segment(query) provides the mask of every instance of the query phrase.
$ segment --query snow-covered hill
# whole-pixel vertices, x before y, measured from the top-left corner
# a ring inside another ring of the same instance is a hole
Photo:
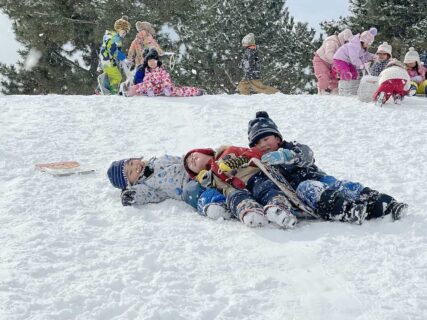
[[[315,96],[289,96],[278,94],[273,96],[207,96],[192,98],[130,98],[89,96],[0,96],[0,319],[299,319],[303,320],[316,319],[427,319],[427,98],[407,98],[400,107],[389,103],[382,108],[358,102],[356,98]],[[293,232],[274,229],[250,229],[235,221],[213,221],[201,217],[184,203],[171,200],[138,208],[121,206],[118,190],[111,187],[105,175],[110,161],[126,157],[143,155],[147,157],[166,153],[179,155],[194,147],[213,147],[223,144],[247,145],[247,124],[257,110],[266,110],[278,125],[285,138],[311,145],[320,168],[338,177],[351,179],[392,195],[410,204],[410,215],[394,224],[389,218],[366,222],[361,226],[327,222],[302,222]],[[95,174],[57,178],[35,171],[34,163],[75,160],[98,169]]]

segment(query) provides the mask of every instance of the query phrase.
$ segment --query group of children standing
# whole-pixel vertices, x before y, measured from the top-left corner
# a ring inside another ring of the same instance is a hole
[[[151,96],[195,96],[202,95],[204,90],[194,87],[177,87],[173,83],[170,75],[162,65],[160,58],[164,53],[155,38],[155,31],[149,22],[136,22],[136,28],[138,32],[129,49],[127,58],[123,49],[122,40],[129,32],[131,28],[127,17],[123,16],[114,23],[114,31],[106,31],[100,51],[100,66],[103,72],[99,78],[99,88],[102,93],[116,94],[120,93],[126,96],[142,95]],[[237,87],[240,93],[246,95],[253,93],[273,94],[280,91],[275,88],[265,85],[261,80],[261,62],[253,33],[249,33],[242,40],[242,45],[245,49],[243,58],[239,66],[243,69],[244,77]],[[131,67],[135,69],[134,75],[130,81],[122,82],[121,68],[126,74]]]
[[[312,150],[308,146],[298,143],[284,140],[276,125],[265,111],[257,112],[255,119],[249,121],[248,128],[249,147],[226,146],[218,149],[202,148],[190,150],[183,158],[166,155],[158,158],[154,157],[146,161],[139,159],[126,159],[113,162],[107,172],[111,184],[121,190],[122,205],[140,205],[152,202],[159,202],[169,198],[184,201],[196,208],[201,215],[213,218],[222,217],[226,219],[234,218],[251,227],[265,226],[270,223],[286,229],[293,228],[299,220],[307,218],[304,213],[292,206],[283,192],[255,166],[251,164],[250,159],[257,158],[267,165],[275,166],[295,190],[298,197],[322,219],[361,224],[364,220],[391,215],[393,220],[399,220],[409,207],[390,196],[364,186],[357,182],[341,180],[327,174],[316,166]]]
[[[372,44],[377,33],[376,27],[369,30],[353,36],[351,30],[346,29],[337,35],[330,36],[325,39],[322,45],[316,52],[313,59],[313,65],[316,77],[318,81],[317,85],[319,94],[329,93],[334,94],[338,94],[338,78],[340,82],[354,81],[359,79],[359,73],[366,71],[366,63],[372,62],[371,66],[369,70],[370,75],[378,77],[378,88],[373,97],[373,100],[380,100],[384,104],[392,95],[396,103],[400,102],[404,95],[408,95],[423,94],[427,95],[427,90],[426,69],[421,62],[418,52],[411,47],[405,56],[403,63],[395,59],[392,59],[392,47],[386,41],[379,46],[375,55],[369,52],[368,49]]]

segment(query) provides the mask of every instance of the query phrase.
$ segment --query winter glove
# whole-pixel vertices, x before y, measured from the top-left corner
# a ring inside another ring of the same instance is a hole
[[[418,82],[416,83],[422,82],[422,78],[419,74],[418,76],[411,77],[411,81]]]
[[[241,156],[236,158],[226,157],[219,163],[219,167],[221,171],[226,172],[230,172],[231,170],[240,168],[249,162],[248,158],[244,156]]]
[[[122,191],[121,196],[122,205],[125,206],[131,206],[134,202],[135,204],[135,197],[136,191],[127,189],[126,189]]]
[[[212,178],[213,180],[212,172],[207,170],[204,170],[200,171],[196,178],[196,179],[200,184],[202,186],[205,188],[207,188],[211,186],[212,184]]]
[[[117,59],[118,61],[122,61],[126,59],[126,54],[121,51],[118,51],[117,55]]]
[[[278,165],[283,164],[290,165],[295,163],[297,159],[296,154],[292,150],[280,148],[276,151],[270,152],[266,154],[263,155],[261,159],[262,162],[268,165]]]

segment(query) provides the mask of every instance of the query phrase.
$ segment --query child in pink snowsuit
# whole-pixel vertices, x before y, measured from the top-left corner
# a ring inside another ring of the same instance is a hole
[[[375,55],[368,52],[367,49],[373,42],[374,38],[377,33],[377,29],[371,27],[369,31],[364,31],[362,34],[354,36],[350,41],[339,48],[333,57],[333,64],[341,80],[349,81],[350,80],[358,80],[358,69],[363,71],[365,62],[373,61]]]
[[[145,76],[143,82],[135,85],[131,86],[128,92],[127,96],[140,95],[144,95],[152,97],[161,95],[170,96],[177,96],[181,97],[190,96],[198,96],[203,94],[202,90],[196,87],[190,87],[186,86],[182,87],[177,87],[173,84],[169,73],[163,68],[157,52],[153,47],[145,57]]]
[[[335,53],[339,48],[350,40],[353,36],[353,35],[350,29],[346,29],[337,35],[333,35],[326,38],[323,43],[321,47],[315,52],[313,60],[313,64],[315,75],[318,81],[317,86],[318,90],[318,94],[325,94],[328,90],[332,93],[337,93],[338,83],[335,70],[332,67],[333,61],[333,57]]]

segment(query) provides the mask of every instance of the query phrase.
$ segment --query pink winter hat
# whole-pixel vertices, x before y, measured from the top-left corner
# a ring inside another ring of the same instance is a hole
[[[369,45],[370,46],[374,41],[374,39],[377,34],[377,30],[375,27],[371,27],[369,31],[365,31],[361,34],[360,39],[363,42]]]

